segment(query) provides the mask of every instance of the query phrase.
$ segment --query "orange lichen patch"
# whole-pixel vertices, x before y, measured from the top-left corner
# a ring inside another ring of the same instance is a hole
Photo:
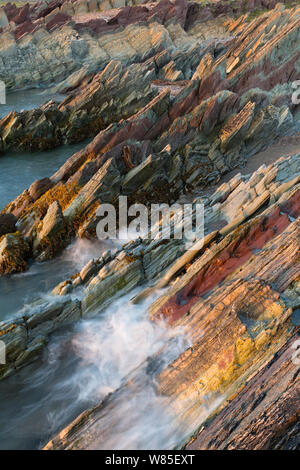
[[[8,244],[6,248],[3,249],[1,253],[0,264],[0,273],[5,275],[10,274],[22,272],[28,269],[28,265],[26,261],[29,251],[29,246],[27,242],[22,238],[19,232],[17,232],[8,236],[14,237],[14,243],[10,245]],[[0,241],[2,241],[8,235],[4,235]]]
[[[0,263],[0,272],[5,275],[19,273],[26,271],[28,269],[28,265],[26,261],[19,256],[11,255],[7,253],[4,260]]]
[[[240,229],[236,230],[237,238],[224,249],[210,264],[205,266],[188,284],[175,295],[169,299],[163,307],[158,311],[158,317],[166,317],[170,323],[174,322],[187,313],[194,304],[198,301],[200,297],[206,294],[247,261],[253,254],[253,250],[261,249],[267,242],[285,230],[290,223],[289,217],[286,213],[282,213],[279,205],[269,216],[259,220],[250,227],[246,234],[238,235]],[[291,202],[290,209],[296,211],[295,202],[296,196]]]
[[[79,189],[77,183],[70,183],[62,184],[64,183],[59,183],[44,194],[31,206],[25,210],[24,215],[29,211],[31,211],[33,207],[39,216],[43,217],[45,216],[50,205],[56,200],[60,205],[63,211],[72,201],[76,196]]]
[[[68,227],[69,233],[71,234],[77,231],[80,237],[85,237],[89,238],[87,234],[95,236],[96,224],[93,224],[93,220],[96,220],[96,211],[100,204],[97,200],[90,204],[88,208],[82,212],[78,209],[72,218],[72,222]],[[89,223],[87,228],[86,223]]]
[[[12,331],[16,328],[17,328],[17,325],[13,324],[10,327],[4,330],[0,331],[0,336],[3,336]]]
[[[235,344],[235,360],[237,365],[239,366],[245,363],[254,351],[254,343],[250,336],[246,335],[237,339],[236,343]]]
[[[66,231],[62,232],[55,236],[57,237],[51,239],[47,238],[44,238],[40,243],[40,245],[37,251],[38,253],[44,252],[44,257],[48,259],[51,259],[58,253],[66,246],[68,240]]]

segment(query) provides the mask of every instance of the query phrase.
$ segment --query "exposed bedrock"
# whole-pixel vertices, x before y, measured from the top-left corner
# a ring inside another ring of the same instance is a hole
[[[299,307],[299,253],[300,235],[299,231],[300,191],[300,155],[283,158],[269,167],[263,166],[252,175],[244,176],[238,175],[223,185],[211,196],[195,201],[205,203],[205,230],[203,243],[187,251],[185,240],[141,239],[129,243],[114,252],[109,250],[98,259],[92,260],[77,274],[54,288],[52,301],[38,300],[31,306],[27,306],[14,320],[1,324],[1,337],[15,345],[15,335],[22,327],[25,335],[19,351],[9,355],[7,365],[0,368],[2,378],[9,375],[20,367],[17,357],[25,354],[35,336],[42,336],[42,345],[46,344],[48,335],[60,327],[82,317],[90,317],[102,311],[116,299],[140,285],[148,285],[133,302],[139,302],[156,290],[169,285],[168,290],[150,307],[150,317],[154,320],[163,318],[172,327],[179,323],[191,325],[189,335],[200,330],[188,322],[200,319],[195,313],[205,305],[207,315],[212,315],[212,306],[221,303],[206,300],[215,292],[230,297],[240,313],[241,329],[245,329],[248,314],[250,318],[248,327],[257,328],[255,321],[259,318],[259,327],[266,325],[271,317],[286,308],[289,322],[293,308]],[[36,249],[49,249],[49,243],[57,233],[65,234],[65,224],[58,204],[53,202],[39,230],[39,245]],[[27,323],[33,316],[38,327],[30,337],[25,334],[28,330]],[[8,266],[10,261],[16,259],[12,248],[1,256]],[[220,321],[218,315],[223,313],[219,306],[214,312],[216,322]],[[256,304],[243,313],[242,305],[249,306],[251,302]],[[73,317],[74,299],[77,313]],[[264,306],[259,306],[264,297]],[[2,239],[9,240],[10,234]],[[29,362],[24,359],[22,366]],[[236,293],[232,294],[233,287]]]
[[[91,410],[87,410],[46,445],[46,449],[87,449],[104,448],[119,421],[117,412],[128,396],[139,393],[142,377],[149,375],[149,380],[155,384],[154,393],[163,398],[168,410],[187,431],[176,445],[207,449],[231,449],[298,448],[299,380],[299,365],[292,360],[298,328],[292,319],[300,304],[300,264],[299,260],[300,238],[300,154],[283,158],[268,166],[263,165],[251,175],[238,175],[222,185],[210,196],[204,196],[195,201],[205,204],[205,239],[187,251],[185,240],[141,239],[133,241],[114,251],[109,250],[98,259],[91,260],[80,272],[58,285],[48,299],[39,299],[27,306],[13,319],[0,324],[0,337],[6,346],[6,364],[0,367],[0,378],[4,379],[41,357],[50,335],[59,328],[102,312],[116,299],[142,284],[146,288],[131,300],[136,303],[165,286],[164,292],[150,305],[149,316],[153,322],[164,320],[168,329],[179,328],[186,333],[190,346],[168,366],[160,358],[161,351],[124,379],[123,385]],[[51,202],[39,227],[36,250],[49,250],[62,233],[65,239],[67,217],[56,200]],[[19,232],[1,237],[1,262],[16,263],[22,246]],[[46,179],[30,188],[31,197],[38,197],[42,188],[54,183]],[[111,187],[115,174],[108,171],[108,160],[100,167]],[[88,183],[94,185],[88,195],[97,190],[97,180]],[[198,411],[202,406],[208,410],[201,418]]]
[[[235,16],[252,10],[274,8],[276,3],[272,0],[238,1],[230,2],[222,1],[204,5],[195,2],[163,0],[159,2],[143,3],[138,1],[134,2],[116,1],[87,0],[72,2],[54,0],[47,5],[43,2],[18,8],[9,3],[1,9],[0,77],[9,88],[20,88],[53,84],[62,80],[73,80],[82,67],[90,72],[97,72],[105,67],[110,60],[121,60],[125,63],[141,62],[164,49],[182,50],[191,47],[201,40],[215,37],[215,31],[219,29],[220,37],[227,36],[222,24],[224,15]],[[219,24],[209,25],[209,21],[213,21],[221,17]]]
[[[71,83],[81,69],[88,73],[97,72],[105,67],[110,60],[121,60],[125,64],[142,61],[165,49],[180,50],[190,48],[198,42],[197,38],[189,37],[184,29],[189,6],[186,0],[177,0],[173,2],[167,0],[163,0],[157,3],[150,3],[143,5],[131,6],[120,5],[121,9],[114,8],[100,13],[96,1],[90,14],[88,9],[77,12],[67,11],[68,2],[44,16],[29,19],[17,26],[12,20],[1,32],[0,63],[0,76],[9,88],[16,88],[54,84],[65,79]],[[75,2],[77,6],[86,2]]]
[[[119,428],[121,405],[141,392],[146,380],[182,430],[175,446],[196,449],[299,449],[299,360],[293,360],[299,334],[300,280],[300,154],[285,156],[248,174],[237,174],[217,188],[220,178],[278,140],[299,133],[300,108],[292,98],[293,82],[300,79],[300,6],[277,4],[272,0],[222,0],[205,4],[180,0],[143,3],[139,0],[56,0],[17,7],[9,3],[0,9],[0,77],[10,89],[53,84],[53,90],[68,95],[60,104],[51,101],[34,110],[10,113],[0,120],[0,152],[44,150],[91,138],[51,176],[36,181],[0,213],[0,276],[24,272],[32,261],[51,260],[77,237],[96,238],[97,208],[109,202],[118,210],[119,196],[127,196],[128,203],[173,203],[193,195],[191,219],[196,222],[196,204],[204,204],[204,236],[193,244],[172,237],[178,228],[177,209],[173,209],[171,238],[153,237],[138,238],[87,262],[83,269],[0,324],[0,342],[5,344],[6,363],[0,365],[0,381],[41,359],[53,332],[104,312],[113,302],[136,289],[130,301],[145,309],[145,298],[149,302],[148,320],[165,328],[173,339],[179,330],[186,337],[186,346],[168,363],[163,359],[171,341],[122,379],[122,385],[92,409],[85,411],[46,444],[45,449],[104,449],[110,436]]]
[[[109,44],[109,55],[102,65],[92,58],[93,71],[88,63],[73,75],[68,69],[68,78],[58,87],[62,91],[75,90],[61,104],[50,102],[35,110],[8,114],[0,123],[1,151],[27,149],[32,150],[52,148],[63,143],[77,141],[94,135],[109,124],[134,114],[150,100],[150,92],[147,88],[152,85],[153,92],[169,86],[172,96],[172,82],[178,82],[179,87],[177,93],[186,85],[186,99],[180,94],[181,102],[175,98],[175,103],[170,103],[170,122],[201,105],[203,100],[213,97],[218,91],[227,90],[237,94],[244,104],[250,99],[263,107],[271,104],[279,108],[286,104],[293,112],[295,107],[291,103],[292,83],[299,78],[299,8],[289,11],[278,8],[249,23],[239,20],[226,22],[227,34],[237,36],[222,44],[215,41],[206,44],[185,33],[181,42],[177,23],[172,23],[173,33],[161,34],[158,23],[138,25],[139,31],[135,47],[150,47],[151,51],[148,60],[144,52],[139,58],[134,52],[132,59],[126,61],[126,39],[113,37],[113,44]],[[220,116],[220,122],[214,122],[214,117],[218,112],[217,103],[211,102],[211,108],[202,118],[205,134],[209,134],[213,129],[209,124],[220,124],[227,116]],[[233,99],[227,105],[229,113],[233,115],[239,103]],[[143,60],[143,64],[130,66],[124,64]],[[262,115],[256,117],[256,127],[261,126]],[[183,82],[190,79],[201,82],[197,87],[192,82]],[[145,33],[154,36],[144,40],[140,36]],[[116,62],[109,62],[111,58],[121,60],[123,64]],[[61,64],[56,61],[54,65],[56,72]],[[69,30],[64,45],[71,39]],[[93,73],[109,64],[103,72]],[[158,41],[161,45],[157,48],[152,41]],[[77,59],[80,55],[79,50],[74,52]],[[194,127],[198,127],[200,123],[194,120]],[[76,39],[75,44],[79,45],[84,43]],[[64,32],[62,27],[55,37]],[[31,64],[30,70],[39,70]],[[186,124],[178,122],[176,128]],[[53,49],[46,44],[48,52]],[[112,53],[115,46],[118,54]],[[92,49],[97,55],[95,44]],[[179,128],[177,139],[181,138]],[[21,73],[22,80],[27,74]],[[167,122],[161,132],[167,128]],[[162,79],[166,84],[157,81]],[[11,75],[17,77],[17,72]],[[264,126],[262,131],[267,132]]]
[[[168,59],[166,53],[159,54],[144,63],[142,69],[137,65],[125,67],[119,62],[112,62],[101,72],[72,92],[61,105],[49,104],[39,110],[10,115],[2,120],[2,146],[15,145],[20,148],[57,145],[61,142],[77,141],[101,130],[90,144],[75,154],[52,176],[47,184],[37,183],[40,191],[26,190],[3,211],[18,217],[17,230],[30,247],[27,256],[42,260],[51,258],[69,243],[76,235],[94,237],[98,220],[95,214],[100,204],[108,202],[117,205],[119,195],[128,196],[128,203],[174,202],[180,194],[188,192],[196,186],[204,187],[219,180],[223,174],[245,162],[248,158],[296,128],[299,108],[292,101],[292,82],[300,77],[299,61],[300,7],[287,11],[279,7],[257,18],[243,27],[235,20],[228,25],[238,33],[219,58],[207,51],[196,65],[194,52],[183,63],[194,70],[193,80],[180,82],[179,91],[174,94],[173,85],[157,83],[158,71]],[[43,221],[54,200],[59,205],[64,223],[64,235],[55,234],[45,243],[40,244]]]
[[[297,339],[296,328],[291,321],[293,310],[299,303],[299,248],[300,236],[299,217],[296,221],[290,216],[281,231],[273,230],[272,236],[248,258],[239,254],[238,260],[242,262],[221,281],[202,296],[200,292],[195,303],[185,305],[186,309],[169,327],[183,327],[193,345],[167,367],[162,366],[158,357],[154,357],[124,380],[124,385],[97,406],[85,412],[46,445],[45,449],[86,449],[105,448],[105,441],[118,425],[115,412],[125,399],[139,392],[139,375],[146,369],[156,385],[156,393],[168,401],[168,411],[179,417],[179,425],[184,421],[186,428],[196,430],[204,424],[198,421],[199,407],[207,405],[216,412],[224,408],[221,418],[229,412],[238,422],[228,420],[228,426],[223,429],[218,422],[216,430],[202,430],[194,445],[201,447],[201,438],[206,441],[205,448],[247,448],[247,437],[251,436],[249,448],[292,447],[298,446],[297,418],[299,410],[299,365],[292,361],[292,344]],[[222,254],[226,256],[227,236],[222,241],[214,243],[187,268],[187,273],[178,277],[163,298],[170,296],[175,289],[189,282],[190,273],[200,273],[209,253],[215,254],[222,264]],[[260,221],[272,219],[277,203],[230,234],[238,245],[243,245],[239,237],[252,233],[250,228]],[[299,184],[297,192],[291,191],[282,200],[282,212],[287,218],[290,211],[299,215]],[[160,298],[150,309],[152,319],[160,302]],[[264,439],[259,439],[255,432],[257,428]],[[232,400],[238,401],[237,409]],[[227,434],[231,442],[227,446]],[[251,420],[250,428],[248,420],[249,413]]]
[[[291,450],[299,450],[299,367],[290,360],[293,352],[293,345],[299,337],[296,333],[271,360],[267,362],[255,376],[249,380],[239,394],[232,398],[227,405],[212,421],[207,423],[188,445],[187,449],[191,450],[200,449],[225,449],[254,450],[258,449]]]
[[[154,95],[150,81],[151,72],[145,77],[145,71],[137,65],[133,65],[127,68],[123,67],[120,62],[110,62],[105,69],[89,79],[88,84],[72,93],[62,102],[58,104],[52,101],[37,109],[18,113],[12,112],[0,121],[1,147],[2,152],[10,150],[44,150],[56,147],[62,144],[78,142],[95,135],[102,129],[111,123],[130,116],[135,113],[147,103]]]

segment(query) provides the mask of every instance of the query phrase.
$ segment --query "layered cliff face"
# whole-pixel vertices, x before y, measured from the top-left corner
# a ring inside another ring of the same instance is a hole
[[[56,286],[50,299],[38,299],[10,321],[0,323],[0,339],[6,344],[7,362],[0,367],[0,378],[4,380],[40,357],[52,333],[75,322],[95,316],[136,287],[141,290],[131,301],[136,304],[156,296],[149,309],[149,321],[163,325],[169,331],[183,331],[190,345],[167,365],[163,359],[166,346],[124,379],[124,384],[93,409],[85,412],[45,446],[49,449],[102,449],[118,424],[117,410],[125,400],[140,393],[145,375],[153,393],[160,398],[185,430],[173,444],[194,449],[224,449],[299,448],[299,361],[293,360],[299,328],[295,318],[300,306],[300,154],[282,155],[266,165],[263,158],[250,174],[240,173],[219,182],[228,173],[250,162],[252,157],[279,140],[282,145],[299,131],[299,104],[292,96],[295,82],[300,79],[300,6],[287,8],[272,1],[214,2],[205,6],[194,2],[163,0],[157,3],[124,5],[120,2],[55,2],[20,8],[5,5],[2,17],[0,76],[13,88],[41,83],[67,95],[61,103],[49,102],[35,110],[10,113],[0,121],[1,152],[32,150],[44,150],[92,138],[51,177],[36,181],[2,211],[0,218],[0,274],[5,275],[25,271],[29,260],[45,261],[53,258],[77,237],[96,238],[97,209],[107,202],[118,208],[119,196],[127,196],[129,203],[173,203],[183,198],[193,202],[194,220],[197,203],[204,205],[204,236],[191,248],[185,240],[140,238],[90,261],[80,272]],[[209,409],[200,417],[199,409]]]
[[[141,61],[166,48],[190,46],[194,43],[193,38],[186,38],[185,30],[191,29],[191,33],[204,39],[216,36],[216,27],[222,31],[223,27],[213,24],[203,29],[203,21],[212,21],[220,15],[240,15],[248,11],[265,10],[275,8],[276,0],[237,0],[228,2],[227,0],[213,1],[206,4],[178,0],[174,3],[167,0],[158,3],[135,0],[82,0],[78,1],[54,0],[47,4],[43,2],[18,8],[14,5],[8,4],[1,9],[0,28],[1,26],[0,71],[1,76],[10,87],[29,87],[35,84],[39,86],[43,83],[54,83],[62,79],[73,80],[73,73],[79,70],[83,65],[93,72],[97,71],[113,59],[121,59],[127,63]],[[201,26],[193,27],[200,22]]]
[[[49,259],[70,242],[76,234],[94,236],[97,219],[94,214],[101,203],[108,202],[115,204],[119,195],[127,195],[131,202],[173,202],[182,193],[217,182],[223,174],[242,164],[254,154],[284,135],[291,133],[297,124],[298,106],[292,102],[293,84],[299,78],[299,8],[286,10],[280,6],[248,23],[245,17],[223,23],[231,38],[221,44],[214,40],[205,45],[184,31],[178,19],[187,9],[181,4],[167,4],[163,2],[161,8],[168,6],[171,17],[167,22],[170,28],[180,28],[185,42],[175,47],[169,36],[166,44],[160,44],[161,52],[151,48],[152,56],[141,64],[124,65],[119,62],[111,62],[97,75],[88,75],[61,104],[50,102],[36,110],[10,114],[1,120],[2,151],[29,149],[48,149],[64,143],[76,142],[97,134],[93,141],[73,156],[47,181],[36,182],[37,191],[32,186],[5,208],[4,212],[18,217],[17,229],[23,242],[30,243],[30,250],[25,250],[22,263],[6,263],[5,273],[19,271],[26,267],[26,258]],[[48,225],[54,201],[58,204],[57,212],[62,221],[57,231]],[[157,39],[162,38],[157,29],[166,27],[151,17],[146,23]],[[156,8],[160,12],[160,4],[150,5],[151,13]],[[189,42],[194,44],[183,51]]]
[[[205,239],[187,251],[183,241],[165,240],[139,240],[129,243],[114,253],[110,251],[89,263],[79,274],[57,286],[52,301],[39,300],[24,310],[21,317],[1,325],[1,337],[8,346],[7,364],[0,369],[3,379],[39,357],[51,334],[61,327],[103,312],[114,301],[141,284],[144,288],[131,302],[138,303],[163,288],[167,290],[149,307],[149,318],[155,322],[165,320],[166,328],[184,331],[190,345],[174,362],[164,366],[163,351],[151,358],[126,379],[124,385],[96,408],[83,414],[56,438],[48,444],[46,448],[103,448],[119,422],[114,420],[122,403],[130,397],[140,393],[141,377],[147,376],[153,385],[155,394],[166,400],[169,411],[177,417],[180,425],[189,430],[184,436],[186,441],[201,427],[201,434],[190,444],[192,448],[294,448],[299,445],[297,426],[299,406],[299,364],[293,360],[293,346],[297,339],[297,325],[293,319],[299,307],[300,264],[299,259],[300,237],[299,217],[300,207],[300,154],[282,159],[270,166],[263,166],[252,175],[237,175],[210,196],[197,201],[205,204]],[[200,407],[208,406],[210,410],[220,411],[214,421],[202,429],[203,421],[199,416]],[[263,433],[264,439],[252,433],[247,419]],[[224,430],[220,425],[221,419],[229,424]],[[239,419],[235,414],[242,409],[246,411]],[[269,424],[264,428],[266,415]]]

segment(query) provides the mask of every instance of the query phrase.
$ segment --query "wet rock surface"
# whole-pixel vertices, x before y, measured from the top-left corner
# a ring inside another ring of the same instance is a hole
[[[123,379],[122,385],[91,410],[86,411],[48,442],[46,449],[103,449],[109,435],[119,428],[116,411],[126,397],[140,394],[144,374],[153,384],[153,390],[186,429],[175,446],[191,449],[299,449],[299,364],[291,359],[299,328],[295,321],[300,301],[300,224],[300,152],[276,159],[248,174],[238,173],[223,183],[219,181],[228,173],[242,166],[273,143],[296,139],[299,131],[299,107],[291,98],[295,81],[300,79],[300,7],[267,1],[195,3],[182,0],[131,4],[112,1],[56,1],[17,8],[9,3],[0,11],[0,74],[10,87],[55,84],[54,90],[68,94],[60,104],[51,101],[31,111],[12,112],[0,120],[1,152],[45,150],[69,143],[94,139],[71,157],[50,177],[37,180],[0,213],[0,275],[24,272],[31,261],[44,261],[54,258],[77,237],[96,239],[97,209],[108,202],[118,209],[119,196],[126,196],[129,204],[173,203],[190,198],[195,222],[197,204],[204,205],[204,236],[193,245],[184,239],[138,238],[90,260],[82,270],[57,285],[49,296],[24,307],[13,319],[0,323],[0,338],[6,345],[6,365],[0,365],[0,379],[8,378],[41,357],[52,333],[104,312],[112,303],[139,288],[131,303],[138,304],[156,295],[149,308],[149,320],[172,331],[183,330],[190,344],[167,365],[162,358],[167,345]],[[176,209],[173,215],[173,235],[176,229]],[[206,406],[208,411],[201,417],[198,409]]]
[[[206,234],[203,244],[187,252],[184,242],[140,240],[129,243],[116,252],[109,251],[91,262],[77,275],[56,287],[52,303],[39,301],[29,308],[37,311],[28,317],[25,310],[15,321],[1,325],[1,337],[18,346],[9,357],[9,363],[0,369],[4,378],[39,357],[52,332],[81,318],[90,318],[138,285],[152,285],[151,292],[148,287],[132,300],[135,304],[163,286],[168,288],[149,308],[150,317],[154,322],[164,317],[171,328],[183,327],[192,345],[168,367],[161,369],[156,357],[151,374],[155,375],[156,393],[168,399],[172,410],[178,412],[188,399],[189,407],[183,412],[188,424],[192,420],[194,432],[201,426],[201,433],[191,445],[206,448],[227,448],[225,437],[209,438],[210,423],[207,431],[203,431],[195,410],[209,396],[212,401],[221,394],[220,417],[232,409],[236,395],[250,407],[247,390],[259,383],[271,383],[261,378],[263,371],[270,375],[274,367],[279,367],[279,378],[275,373],[274,384],[278,380],[280,403],[273,401],[273,392],[266,390],[265,400],[254,399],[251,414],[262,427],[261,413],[265,414],[267,405],[269,419],[272,423],[264,440],[256,438],[248,448],[262,448],[274,446],[297,446],[299,442],[294,438],[298,403],[285,412],[289,396],[297,398],[297,366],[287,356],[297,335],[297,328],[292,321],[293,311],[299,303],[299,213],[300,155],[282,159],[270,166],[263,166],[252,175],[235,177],[203,201],[206,206]],[[114,422],[106,422],[107,411],[116,408],[123,394],[138,392],[138,371],[124,386],[99,406],[81,416],[70,427],[48,444],[46,448],[102,448],[105,444],[105,436],[113,430]],[[241,421],[228,448],[247,448],[248,426],[241,416]],[[278,412],[283,414],[286,425],[277,424]],[[19,336],[22,329],[30,327],[30,335]],[[217,221],[222,222],[218,231],[210,231]],[[288,366],[281,366],[281,354]],[[286,431],[292,436],[284,438]],[[267,191],[268,197],[261,197]]]
[[[292,82],[299,77],[299,8],[288,10],[276,8],[250,22],[230,21],[226,23],[234,38],[224,44],[222,53],[215,57],[215,41],[204,48],[199,44],[184,53],[177,50],[176,63],[168,49],[158,53],[143,63],[126,66],[119,62],[112,61],[99,73],[85,80],[60,104],[49,103],[36,110],[10,114],[1,120],[3,150],[11,148],[24,149],[45,149],[65,143],[76,142],[96,134],[92,142],[73,156],[50,178],[49,189],[41,185],[41,197],[31,188],[6,207],[4,211],[19,217],[19,230],[32,247],[37,244],[39,227],[52,201],[57,200],[64,215],[69,241],[77,234],[95,236],[95,213],[100,203],[109,202],[115,204],[119,195],[126,195],[131,202],[173,202],[182,194],[217,182],[225,173],[243,164],[254,154],[293,130],[297,125],[298,106],[291,102]],[[171,63],[182,75],[176,75],[163,86],[161,81],[166,65]],[[45,258],[54,255],[64,246],[54,237],[52,245]],[[180,90],[174,97],[170,83],[179,84]],[[292,51],[289,55],[283,54],[288,48]],[[37,256],[34,249],[30,256]]]

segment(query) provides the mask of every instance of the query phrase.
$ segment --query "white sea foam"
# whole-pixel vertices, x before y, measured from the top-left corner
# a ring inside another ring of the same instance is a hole
[[[155,376],[190,346],[188,338],[182,329],[167,327],[163,324],[155,324],[148,319],[148,308],[154,297],[138,305],[131,304],[129,299],[138,293],[136,291],[116,301],[98,316],[92,319],[80,321],[71,331],[59,333],[50,341],[43,364],[31,373],[27,371],[22,382],[13,386],[15,396],[8,392],[5,398],[7,409],[0,411],[0,428],[1,430],[1,417],[4,423],[9,422],[4,434],[0,431],[0,447],[7,448],[7,441],[12,448],[32,448],[48,440],[76,417],[81,411],[94,405],[111,393],[112,401],[108,411],[104,413],[99,422],[100,438],[95,440],[90,447],[97,449],[170,449],[182,442],[209,414],[216,402],[208,401],[207,407],[202,405],[198,408],[188,400],[175,407],[170,399],[157,393]],[[19,405],[12,415],[11,410],[17,400]],[[193,406],[192,415],[186,412]],[[135,385],[129,386],[132,381]],[[9,380],[5,386],[9,386]]]

